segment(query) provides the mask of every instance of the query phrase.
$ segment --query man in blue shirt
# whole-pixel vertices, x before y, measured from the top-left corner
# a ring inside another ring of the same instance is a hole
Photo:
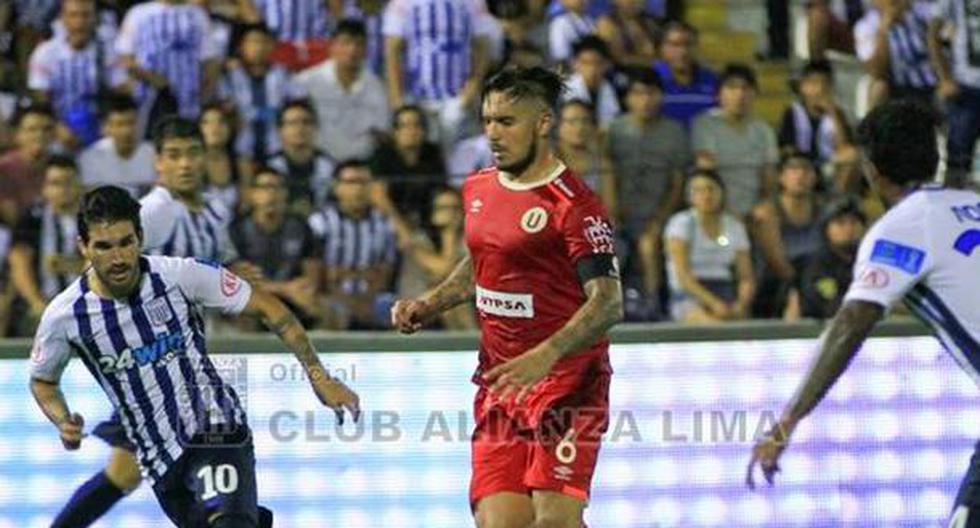
[[[683,22],[671,22],[665,29],[661,46],[663,59],[654,63],[654,69],[663,81],[664,93],[663,115],[681,122],[689,131],[694,119],[701,113],[717,105],[718,80],[716,74],[706,67],[698,64],[696,57],[697,29]]]

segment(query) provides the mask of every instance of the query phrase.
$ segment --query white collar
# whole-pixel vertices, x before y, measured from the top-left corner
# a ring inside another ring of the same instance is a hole
[[[567,168],[563,163],[559,162],[558,165],[547,178],[536,182],[524,183],[516,182],[507,177],[507,172],[500,170],[498,172],[498,180],[501,185],[508,189],[516,191],[525,191],[537,188],[549,184],[560,176]]]

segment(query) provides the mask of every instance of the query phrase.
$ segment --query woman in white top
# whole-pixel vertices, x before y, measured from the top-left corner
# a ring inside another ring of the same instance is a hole
[[[722,179],[714,171],[698,170],[688,179],[686,196],[690,207],[676,214],[669,220],[664,235],[667,252],[667,271],[670,288],[670,309],[672,318],[677,321],[691,323],[703,323],[747,318],[755,291],[755,285],[751,262],[748,236],[742,223],[735,216],[724,211],[725,189]]]

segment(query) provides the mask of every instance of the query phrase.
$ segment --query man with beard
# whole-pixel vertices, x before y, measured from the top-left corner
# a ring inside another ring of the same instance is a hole
[[[603,431],[608,427],[608,394],[611,372],[606,331],[623,318],[623,305],[613,232],[600,199],[554,155],[548,138],[557,120],[556,108],[563,89],[559,76],[544,69],[506,69],[488,81],[482,92],[483,125],[498,166],[472,174],[464,184],[465,238],[469,253],[445,281],[416,299],[398,301],[392,311],[393,324],[404,333],[412,333],[437,314],[474,299],[482,331],[478,368],[472,379],[479,387],[474,404],[476,427],[472,442],[471,507],[479,527],[516,528],[579,527],[586,507]]]
[[[77,450],[83,437],[84,418],[71,410],[58,384],[71,356],[77,355],[110,398],[129,444],[134,447],[142,474],[149,480],[160,505],[172,522],[180,527],[253,528],[271,526],[271,514],[257,506],[254,450],[245,410],[234,388],[219,376],[207,352],[201,310],[206,309],[258,317],[293,352],[305,372],[319,401],[336,412],[341,424],[345,409],[358,419],[358,395],[328,375],[302,326],[293,314],[272,295],[252,286],[219,264],[198,259],[141,255],[140,205],[119,187],[105,186],[85,195],[78,217],[78,247],[91,266],[49,304],[42,317],[31,354],[31,392],[42,411],[57,428],[65,449]],[[53,526],[84,527],[93,521],[80,510],[74,519],[57,518]]]
[[[203,198],[205,164],[203,139],[196,123],[178,118],[169,118],[160,122],[154,132],[155,168],[159,177],[157,186],[140,201],[140,218],[144,228],[140,234],[142,248],[147,254],[194,258],[227,265],[239,258],[227,232],[232,215],[218,202],[206,203]],[[136,447],[129,441],[118,413],[114,413],[110,419],[100,423],[93,429],[93,434],[113,447],[108,465],[79,488],[56,519],[54,526],[84,527],[95,521],[126,495],[138,487],[142,479],[134,452]],[[261,275],[254,266],[241,262],[230,266],[234,272],[254,283]]]

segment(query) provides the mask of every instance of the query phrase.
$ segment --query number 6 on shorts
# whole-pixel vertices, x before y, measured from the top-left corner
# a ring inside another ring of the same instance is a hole
[[[217,496],[219,494],[227,494],[237,492],[239,479],[237,468],[230,464],[221,464],[216,466],[208,465],[203,467],[198,471],[197,476],[201,481],[203,486],[203,493],[200,500],[207,500]]]

